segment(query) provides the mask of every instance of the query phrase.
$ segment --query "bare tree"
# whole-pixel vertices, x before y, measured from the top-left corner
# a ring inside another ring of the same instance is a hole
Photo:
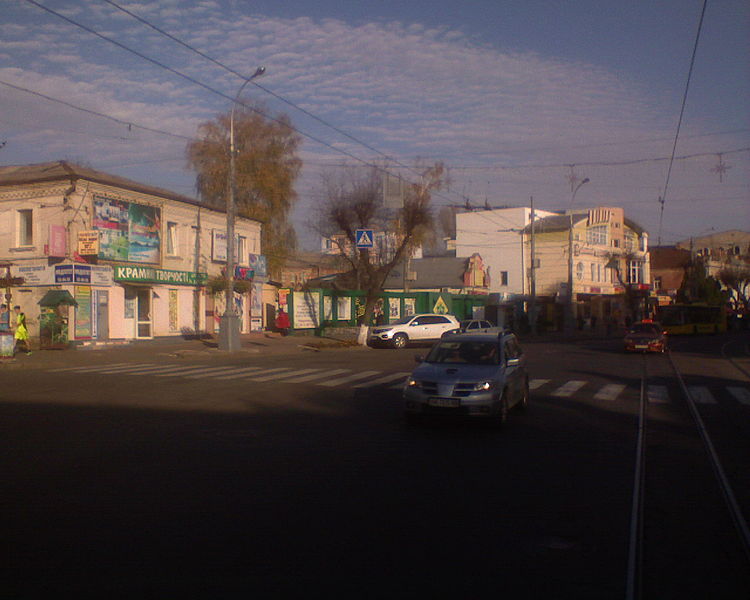
[[[383,205],[381,169],[374,168],[364,173],[355,173],[347,179],[337,180],[329,175],[325,181],[325,198],[322,202],[317,232],[337,244],[338,252],[351,268],[345,283],[350,287],[364,290],[366,294],[365,312],[361,320],[360,343],[364,343],[367,325],[371,318],[378,297],[382,294],[384,283],[391,271],[423,243],[432,230],[433,220],[430,204],[432,193],[445,184],[446,172],[442,162],[421,170],[420,182],[407,185],[402,208],[389,210]],[[356,249],[356,229],[369,229],[394,233],[395,244],[390,253],[377,255],[375,251],[368,248]]]
[[[721,283],[732,292],[730,297],[730,301],[733,305],[734,309],[739,312],[747,312],[750,308],[750,264],[739,264],[737,265],[729,265],[723,268],[718,274],[718,278]]]

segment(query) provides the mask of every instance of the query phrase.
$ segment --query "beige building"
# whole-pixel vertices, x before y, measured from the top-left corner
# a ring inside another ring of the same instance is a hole
[[[586,319],[594,317],[598,320],[613,317],[623,320],[629,309],[625,301],[626,289],[644,295],[648,294],[650,278],[648,235],[643,228],[625,217],[623,208],[597,207],[584,212],[578,211],[563,215],[548,216],[536,221],[534,232],[534,277],[537,296],[561,305],[567,297],[568,268],[572,259],[573,298],[577,316]],[[524,229],[526,275],[531,278],[532,253],[531,248],[531,226]],[[568,249],[572,222],[572,258]]]
[[[226,213],[202,206],[197,200],[84,167],[61,161],[42,164],[0,167],[0,263],[10,264],[10,272],[17,284],[6,290],[12,305],[20,305],[27,316],[31,337],[40,335],[40,317],[46,318],[38,303],[45,297],[63,297],[58,293],[48,296],[51,289],[68,293],[76,305],[57,307],[61,317],[67,318],[68,338],[81,342],[122,341],[218,330],[218,318],[224,311],[224,293],[211,294],[210,279],[221,275],[226,263]],[[262,289],[265,278],[265,260],[261,253],[261,223],[238,216],[236,223],[237,267],[234,278],[247,280],[246,292],[234,295],[243,333],[262,326]]]

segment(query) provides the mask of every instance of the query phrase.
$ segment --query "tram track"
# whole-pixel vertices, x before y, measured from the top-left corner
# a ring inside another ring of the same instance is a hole
[[[626,584],[626,599],[685,597],[691,586],[676,580],[673,590],[662,582],[655,584],[659,577],[676,578],[676,573],[665,572],[664,566],[676,566],[680,560],[666,560],[659,556],[660,550],[668,548],[675,542],[659,539],[661,533],[679,531],[679,539],[692,539],[685,531],[695,530],[696,555],[714,552],[723,556],[721,561],[714,557],[729,577],[737,575],[733,584],[725,574],[723,583],[729,591],[735,584],[740,597],[750,597],[750,529],[726,469],[691,389],[672,354],[668,352],[660,364],[653,361],[654,357],[642,356],[633,477]],[[678,400],[667,415],[664,407],[649,406],[647,387],[658,376],[648,371],[661,371],[662,381],[669,371]],[[664,498],[695,498],[700,494],[700,500],[684,502],[677,517],[669,514]],[[750,380],[750,373],[730,355],[726,343],[721,350],[722,359],[733,366],[743,379]],[[721,522],[721,533],[717,535],[725,546],[705,547],[703,540],[712,533],[711,526]],[[747,423],[741,420],[735,423],[737,436],[746,439]],[[686,438],[689,450],[681,453],[676,442],[685,443]],[[710,525],[700,521],[700,516],[711,512]],[[683,489],[668,489],[671,484],[683,485]],[[682,551],[682,556],[688,556],[689,552]]]

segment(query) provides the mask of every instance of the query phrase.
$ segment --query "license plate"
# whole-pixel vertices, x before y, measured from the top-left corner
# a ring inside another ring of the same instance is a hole
[[[638,344],[634,346],[636,347],[634,348],[639,349],[648,349],[648,345],[638,345]]]
[[[443,398],[435,397],[429,399],[427,403],[431,406],[442,407],[449,407],[453,408],[457,407],[461,404],[458,399],[448,398]]]

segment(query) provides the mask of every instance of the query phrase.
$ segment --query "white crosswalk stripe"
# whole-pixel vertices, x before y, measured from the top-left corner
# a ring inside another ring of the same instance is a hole
[[[664,404],[669,403],[669,398],[667,390],[667,386],[663,385],[649,385],[647,388],[647,402],[654,404]]]
[[[299,377],[297,377],[284,381],[287,383],[297,383],[308,382],[345,373],[351,371],[348,369],[334,369]]]
[[[216,377],[216,379],[225,380],[230,380],[247,377],[249,374],[256,373],[264,369],[261,367],[244,367],[246,368],[237,369],[237,371],[231,374],[227,375],[221,375]]]
[[[81,366],[69,367],[53,369],[49,371],[54,373],[59,372],[73,371],[74,372],[83,372],[95,370],[105,368],[114,368],[120,366],[128,366],[132,363],[109,363],[109,364],[94,366],[87,366],[89,367]]]
[[[184,377],[187,379],[197,379],[213,377],[217,375],[225,375],[237,371],[237,367],[226,366],[222,367],[217,367],[202,369],[190,374]]]
[[[291,371],[287,373],[281,374],[279,377],[279,382],[286,382],[287,378],[296,377],[309,374],[314,373],[318,371],[318,369],[312,368],[307,368],[305,369],[299,369]]]
[[[717,403],[714,397],[708,388],[704,386],[688,386],[688,390],[693,401],[697,404],[715,404]]]
[[[552,396],[557,397],[569,397],[588,383],[585,381],[573,380],[569,381],[562,386],[555,390],[552,394]]]
[[[376,379],[365,382],[359,383],[353,386],[355,388],[364,388],[393,382],[395,380],[399,380],[399,383],[394,387],[399,387],[403,384],[403,380],[411,373],[408,372],[401,372],[397,373],[392,373]]]
[[[532,379],[529,383],[529,389],[531,390],[535,390],[546,384],[550,382],[550,380],[548,379]]]
[[[155,365],[141,368],[136,368],[127,370],[119,371],[117,372],[121,373],[133,375],[141,375],[146,374],[151,375],[173,370],[180,367],[176,365]]]
[[[728,386],[727,389],[730,393],[736,400],[742,404],[750,406],[750,391],[747,389],[742,387]]]
[[[199,373],[205,370],[205,367],[201,367],[198,365],[192,365],[188,366],[173,366],[173,368],[154,374],[157,376],[162,377],[183,376],[187,374],[195,373]]]
[[[594,396],[594,400],[614,401],[625,388],[626,386],[622,384],[607,384],[600,389]]]
[[[277,379],[281,376],[285,375],[293,369],[289,368],[275,368],[264,371],[257,375],[261,376],[249,376],[248,379],[252,381],[261,382]]]
[[[333,387],[354,381],[377,375],[381,373],[380,371],[364,371],[328,381],[316,384],[326,387]]]

